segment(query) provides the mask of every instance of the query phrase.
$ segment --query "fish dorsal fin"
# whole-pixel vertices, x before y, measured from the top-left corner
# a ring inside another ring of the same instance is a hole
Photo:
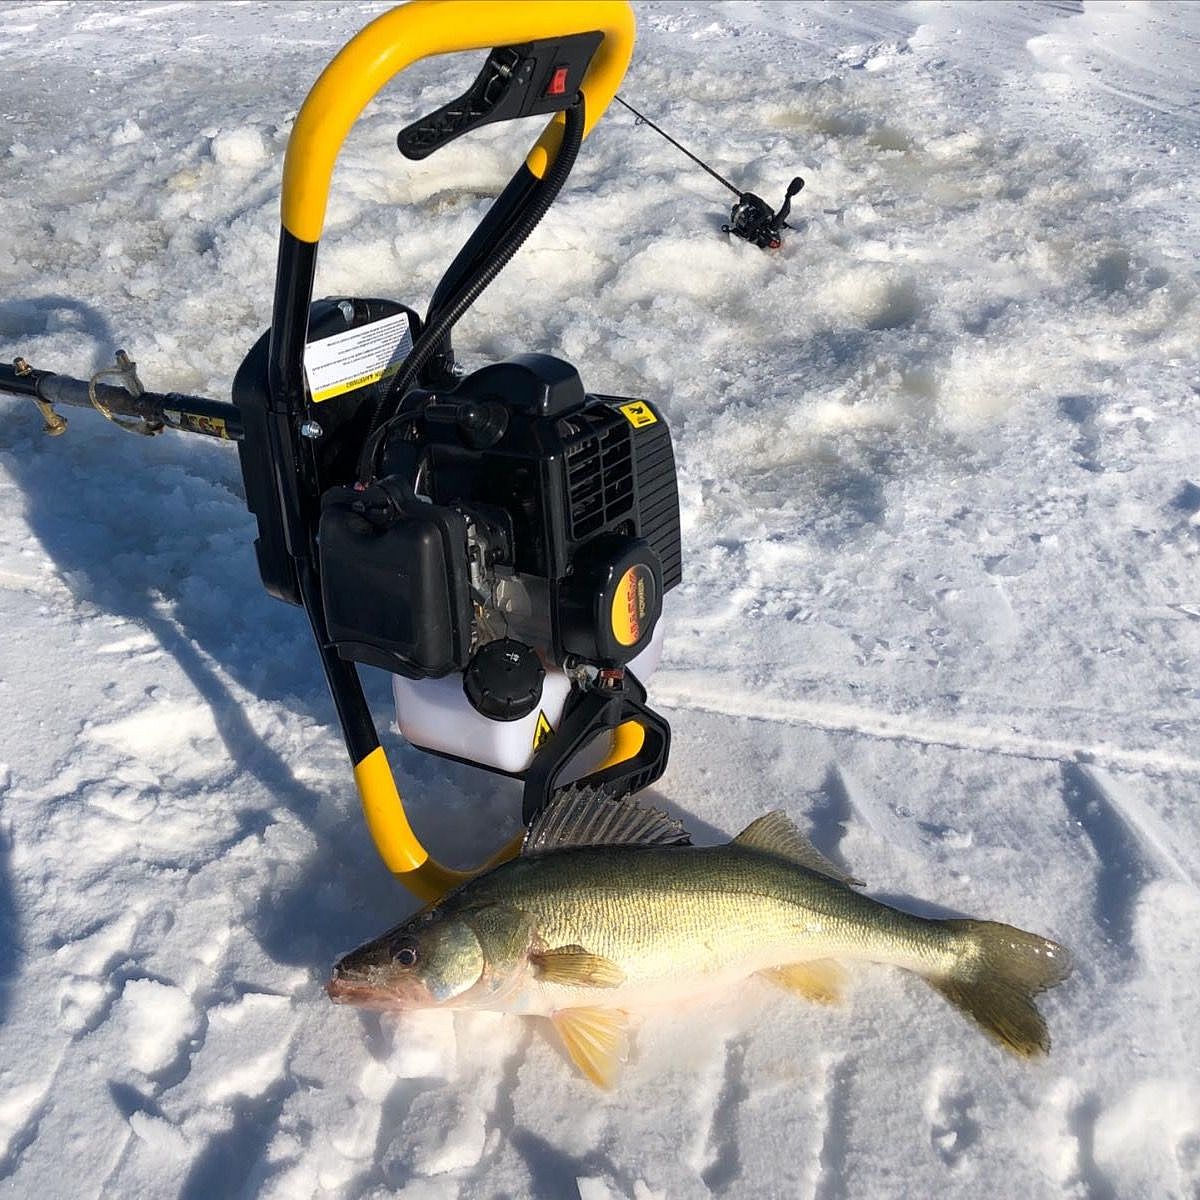
[[[608,845],[689,845],[690,837],[680,822],[657,810],[644,807],[630,800],[613,798],[595,787],[570,787],[560,792],[557,797],[538,817],[530,828],[521,850],[524,856],[573,847]]]
[[[609,1090],[614,1087],[619,1070],[628,1053],[628,1019],[625,1013],[617,1009],[594,1007],[581,1007],[556,1011],[551,1020],[574,1064],[598,1087]]]
[[[777,810],[755,820],[734,839],[732,844],[766,853],[792,861],[810,870],[846,884],[861,886],[862,881],[855,878],[825,857],[798,828],[783,811]]]

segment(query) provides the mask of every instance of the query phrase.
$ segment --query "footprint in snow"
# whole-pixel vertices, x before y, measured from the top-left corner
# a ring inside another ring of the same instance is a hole
[[[938,1070],[932,1077],[926,1105],[926,1116],[930,1123],[930,1142],[935,1152],[948,1167],[956,1168],[980,1136],[980,1124],[971,1116],[974,1100],[963,1079],[959,1075]]]

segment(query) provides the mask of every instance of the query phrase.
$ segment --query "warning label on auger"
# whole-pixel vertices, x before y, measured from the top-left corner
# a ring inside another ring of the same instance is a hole
[[[619,410],[634,428],[641,428],[655,423],[659,420],[648,405],[640,401],[636,401],[619,406]]]
[[[375,382],[394,374],[412,349],[408,314],[402,313],[305,345],[304,364],[310,394],[314,402],[321,402]]]
[[[534,752],[540,749],[543,743],[553,734],[553,730],[548,720],[544,711],[539,711],[538,719],[536,725],[532,744]]]

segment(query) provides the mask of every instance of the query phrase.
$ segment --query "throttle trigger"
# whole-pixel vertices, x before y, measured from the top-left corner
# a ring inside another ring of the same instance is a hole
[[[415,160],[423,159],[455,138],[489,123],[557,112],[569,107],[577,94],[590,62],[605,35],[597,31],[492,49],[475,83],[461,96],[403,129],[397,136],[397,146],[405,157]]]

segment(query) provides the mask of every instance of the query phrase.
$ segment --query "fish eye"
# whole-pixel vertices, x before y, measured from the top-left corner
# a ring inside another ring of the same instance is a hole
[[[410,939],[405,939],[393,947],[392,952],[393,961],[404,967],[410,967],[415,966],[418,960],[418,952],[415,944]]]

